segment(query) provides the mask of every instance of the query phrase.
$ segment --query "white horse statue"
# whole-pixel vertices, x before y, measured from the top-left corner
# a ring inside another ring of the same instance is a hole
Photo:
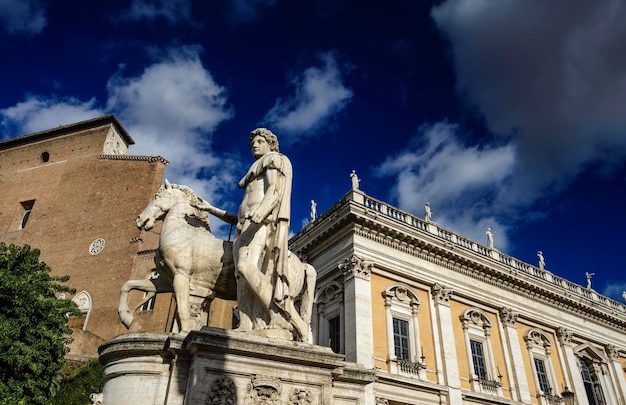
[[[162,292],[174,292],[181,332],[191,331],[189,299],[192,285],[202,291],[208,291],[206,299],[219,298],[229,300],[236,300],[237,291],[232,249],[232,242],[221,240],[212,235],[207,213],[194,207],[200,199],[189,187],[170,183],[166,180],[151,202],[136,219],[138,229],[150,230],[158,220],[163,220],[159,241],[159,247],[155,255],[156,272],[160,275],[157,279],[129,280],[122,286],[118,311],[121,321],[128,328],[132,325],[134,312],[155,294]],[[315,269],[311,265],[304,263],[294,254],[289,253],[287,274],[292,298],[300,303],[298,313],[292,315],[299,317],[310,329],[310,323],[316,277]],[[147,293],[145,299],[131,311],[128,306],[128,295],[131,290],[139,290]],[[302,341],[307,341],[310,337],[297,333]]]

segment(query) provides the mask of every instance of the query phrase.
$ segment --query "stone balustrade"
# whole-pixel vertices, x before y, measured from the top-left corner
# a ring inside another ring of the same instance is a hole
[[[432,236],[438,237],[461,247],[498,261],[506,267],[510,268],[514,272],[530,275],[536,283],[549,283],[563,290],[563,294],[574,294],[597,303],[603,304],[611,309],[626,314],[626,305],[599,294],[592,289],[588,289],[557,276],[548,271],[526,263],[483,245],[477,243],[443,228],[435,223],[427,221],[366,195],[360,191],[355,191],[347,195],[348,199],[362,204],[369,209],[384,215],[394,220],[407,224],[420,232],[425,232]]]

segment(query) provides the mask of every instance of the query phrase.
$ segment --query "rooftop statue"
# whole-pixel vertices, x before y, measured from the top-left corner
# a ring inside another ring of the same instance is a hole
[[[313,200],[311,200],[311,204],[310,219],[311,222],[315,220],[317,217],[317,209],[316,211],[317,203]]]
[[[537,254],[539,260],[538,264],[540,269],[543,270],[545,269],[545,260],[542,251],[538,251]]]
[[[587,272],[585,273],[586,283],[586,287],[587,289],[591,289],[591,280],[595,273],[591,273]]]
[[[495,233],[491,231],[491,228],[487,228],[486,235],[488,240],[488,244],[490,249],[494,249],[494,241],[493,237]]]
[[[353,190],[359,190],[360,180],[355,170],[352,170],[351,174],[350,175],[352,187]]]
[[[425,205],[425,221],[427,222],[431,222],[432,214],[432,212],[430,206],[428,202],[426,202]]]
[[[240,321],[237,330],[265,336],[310,341],[310,322],[316,277],[315,269],[302,261],[287,249],[290,216],[291,164],[288,158],[278,152],[277,137],[267,129],[261,128],[250,133],[249,144],[255,161],[238,185],[245,190],[238,214],[214,207],[185,186],[173,185],[166,181],[150,204],[137,219],[137,226],[142,229],[151,229],[157,220],[164,219],[155,261],[161,280],[131,280],[123,286],[118,310],[123,323],[129,328],[133,317],[127,303],[128,290],[139,289],[152,294],[173,289],[177,303],[177,311],[182,331],[191,331],[189,300],[190,288],[193,283],[201,284],[209,292],[207,299],[213,296],[226,299],[237,299]],[[206,211],[226,222],[238,226],[233,243],[215,238],[211,233]],[[299,301],[297,310],[295,300]]]

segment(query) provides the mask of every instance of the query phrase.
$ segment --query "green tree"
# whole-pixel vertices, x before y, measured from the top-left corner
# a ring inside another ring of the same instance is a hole
[[[75,293],[72,289],[61,284],[69,279],[69,276],[57,277],[51,275],[49,266],[39,260],[40,251],[29,246],[20,247],[0,242],[0,405],[33,404],[48,404],[56,385],[60,381],[59,372],[62,367],[70,338],[71,330],[67,325],[67,314],[80,315],[77,305],[69,300],[56,299],[56,293]]]

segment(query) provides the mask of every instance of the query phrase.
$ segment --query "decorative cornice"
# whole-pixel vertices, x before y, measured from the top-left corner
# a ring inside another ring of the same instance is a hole
[[[117,160],[140,161],[146,161],[150,163],[156,162],[158,161],[164,164],[164,165],[168,165],[170,163],[166,159],[160,156],[154,156],[132,155],[122,155],[104,154],[100,154],[98,159],[105,160]]]

